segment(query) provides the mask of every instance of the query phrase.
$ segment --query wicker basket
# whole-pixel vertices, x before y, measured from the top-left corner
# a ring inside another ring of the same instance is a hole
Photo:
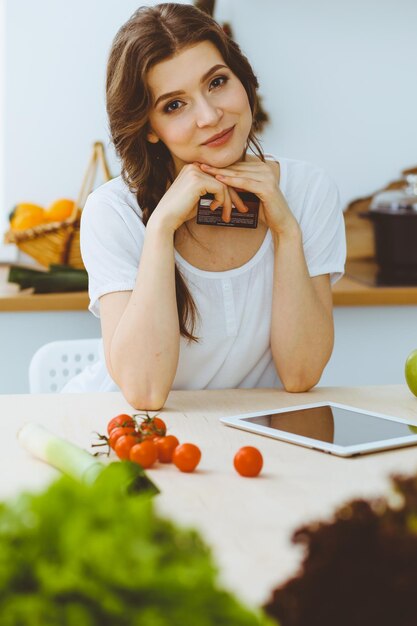
[[[51,264],[64,264],[76,268],[84,269],[80,251],[80,225],[81,211],[89,194],[93,188],[98,166],[101,165],[103,176],[106,182],[112,178],[110,172],[105,154],[104,147],[101,142],[96,142],[93,147],[93,151],[85,173],[80,192],[70,217],[63,221],[40,224],[34,227],[20,231],[9,230],[5,234],[4,239],[5,243],[11,243],[17,245],[19,249],[33,258],[46,268]]]

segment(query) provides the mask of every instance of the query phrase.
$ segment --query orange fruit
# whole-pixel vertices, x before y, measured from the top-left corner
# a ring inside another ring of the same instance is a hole
[[[50,222],[61,221],[68,219],[70,217],[74,207],[75,202],[73,200],[65,199],[58,199],[51,204],[45,211],[45,216],[46,220]]]
[[[24,230],[39,225],[45,221],[45,213],[43,208],[38,205],[27,203],[21,203],[15,207],[10,220],[10,225],[12,230]]]

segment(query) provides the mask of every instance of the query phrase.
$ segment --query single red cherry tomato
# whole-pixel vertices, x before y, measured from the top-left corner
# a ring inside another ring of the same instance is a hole
[[[114,428],[119,427],[135,427],[135,422],[131,416],[127,414],[120,414],[110,420],[108,424],[107,429],[109,435]]]
[[[118,457],[122,460],[128,460],[129,458],[130,449],[135,445],[141,441],[137,435],[127,434],[128,435],[123,435],[116,440],[114,449]]]
[[[175,448],[179,445],[179,441],[174,435],[168,435],[163,437],[159,437],[154,440],[157,450],[158,456],[158,460],[163,463],[168,463],[172,462],[172,459]]]
[[[234,466],[236,470],[241,476],[248,477],[255,477],[261,472],[263,465],[263,457],[259,450],[251,446],[245,446],[238,450],[234,458]]]
[[[192,472],[196,468],[200,461],[201,457],[201,452],[199,448],[195,445],[191,443],[185,443],[177,446],[174,450],[172,458],[173,462],[180,471],[185,472]]]
[[[136,432],[134,427],[127,427],[129,426],[124,427],[120,426],[121,427],[116,427],[111,430],[108,440],[108,442],[111,448],[114,449],[115,445],[116,442],[119,437],[125,435],[134,435]]]
[[[130,460],[141,465],[145,469],[149,468],[156,462],[158,455],[156,446],[152,440],[146,440],[142,442],[135,444],[130,450],[129,456]]]

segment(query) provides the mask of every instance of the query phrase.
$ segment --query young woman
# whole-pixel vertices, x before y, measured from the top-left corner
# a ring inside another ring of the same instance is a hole
[[[336,186],[322,170],[307,163],[263,154],[254,133],[257,80],[246,57],[209,16],[190,5],[168,3],[139,9],[117,33],[109,58],[107,78],[107,108],[112,139],[122,164],[122,174],[91,193],[83,212],[81,231],[81,251],[89,276],[90,311],[101,319],[103,342],[102,359],[72,380],[63,391],[120,391],[136,409],[159,410],[171,389],[282,387],[294,393],[308,390],[318,382],[333,349],[332,283],[343,274],[345,255],[344,224]],[[260,200],[259,221],[256,229],[228,227],[233,204],[242,215],[247,209],[235,190],[252,191]],[[198,198],[208,193],[214,194],[211,210],[221,208],[224,227],[196,224]]]

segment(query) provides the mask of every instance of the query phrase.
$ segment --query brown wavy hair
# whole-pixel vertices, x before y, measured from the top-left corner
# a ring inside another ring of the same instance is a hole
[[[145,227],[151,215],[174,178],[174,165],[170,152],[161,140],[155,145],[146,140],[149,129],[148,113],[152,105],[152,96],[147,81],[147,74],[152,67],[176,54],[183,49],[204,41],[210,41],[216,46],[226,64],[242,83],[247,93],[253,120],[256,112],[258,82],[249,62],[237,45],[209,15],[191,5],[171,3],[164,3],[151,7],[140,7],[120,29],[113,42],[108,61],[106,87],[106,103],[111,137],[122,165],[122,178],[136,197],[143,214]],[[192,341],[198,341],[194,334],[198,310],[177,265],[175,271],[175,282],[180,334]],[[255,136],[256,125],[254,121],[246,144],[264,161],[262,150]]]

